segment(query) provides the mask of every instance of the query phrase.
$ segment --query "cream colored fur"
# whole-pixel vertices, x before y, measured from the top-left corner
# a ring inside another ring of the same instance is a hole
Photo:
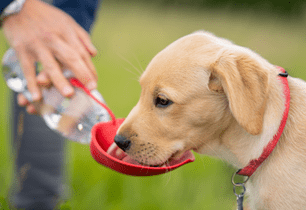
[[[280,124],[285,106],[282,83],[278,78],[279,69],[249,49],[235,45],[229,41],[215,36],[209,33],[200,31],[183,37],[171,44],[155,56],[146,69],[140,79],[142,90],[139,102],[135,106],[117,132],[131,140],[131,146],[127,153],[138,162],[149,165],[159,165],[179,156],[187,150],[193,150],[199,153],[218,157],[227,161],[238,168],[243,168],[253,159],[258,158],[261,154],[263,149],[276,133]],[[306,209],[306,82],[289,76],[288,80],[291,93],[290,109],[286,127],[275,149],[254,174],[247,183],[247,189],[250,209],[257,210],[292,210]],[[174,102],[166,107],[156,107],[156,97]]]

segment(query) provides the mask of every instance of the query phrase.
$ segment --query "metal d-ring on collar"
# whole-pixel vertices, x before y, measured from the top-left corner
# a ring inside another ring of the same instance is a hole
[[[249,176],[247,176],[247,179],[241,183],[236,183],[235,180],[234,181],[236,175],[240,175],[238,174],[241,169],[240,169],[234,173],[232,177],[233,190],[235,195],[236,195],[237,199],[237,210],[243,210],[243,203],[244,195],[246,191],[245,183],[249,180]],[[236,187],[241,187],[243,188],[243,192],[241,194],[237,194],[236,189]]]
[[[247,179],[242,183],[236,183],[234,179],[236,175],[242,176],[244,175],[240,175],[237,173],[239,173],[241,169],[237,170],[232,176],[232,184],[235,186],[241,186],[241,184],[245,184],[249,179],[249,176],[247,176]]]

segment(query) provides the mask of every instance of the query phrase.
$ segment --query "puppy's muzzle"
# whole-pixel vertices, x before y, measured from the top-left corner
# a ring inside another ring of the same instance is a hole
[[[131,142],[130,140],[129,140],[125,137],[121,135],[116,135],[114,139],[114,140],[118,147],[122,149],[124,151],[128,150],[130,148]]]

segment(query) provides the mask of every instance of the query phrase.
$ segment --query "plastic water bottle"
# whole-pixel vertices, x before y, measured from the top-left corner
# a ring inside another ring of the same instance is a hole
[[[66,138],[73,141],[85,144],[89,144],[91,139],[91,129],[96,123],[104,121],[109,121],[110,117],[107,111],[81,89],[75,88],[75,93],[72,97],[68,98],[63,97],[54,86],[42,89],[43,100],[33,103],[40,116],[42,117],[49,128],[59,133]],[[27,83],[14,49],[10,48],[5,54],[2,61],[3,69],[3,75],[9,88],[18,93],[23,93],[26,98],[31,102],[32,98],[30,93],[27,88]],[[105,103],[104,99],[97,90],[94,90],[90,93],[102,102]],[[66,78],[72,77],[74,75],[69,71],[63,71]]]

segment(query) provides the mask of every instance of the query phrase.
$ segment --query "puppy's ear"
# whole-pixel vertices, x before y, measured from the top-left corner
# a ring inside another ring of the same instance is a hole
[[[266,104],[268,89],[268,74],[257,60],[248,53],[241,51],[223,51],[218,56],[216,61],[210,66],[211,74],[208,87],[213,91],[224,93],[228,99],[231,112],[237,121],[245,130],[251,134],[256,135],[261,133],[263,125],[263,118]]]

